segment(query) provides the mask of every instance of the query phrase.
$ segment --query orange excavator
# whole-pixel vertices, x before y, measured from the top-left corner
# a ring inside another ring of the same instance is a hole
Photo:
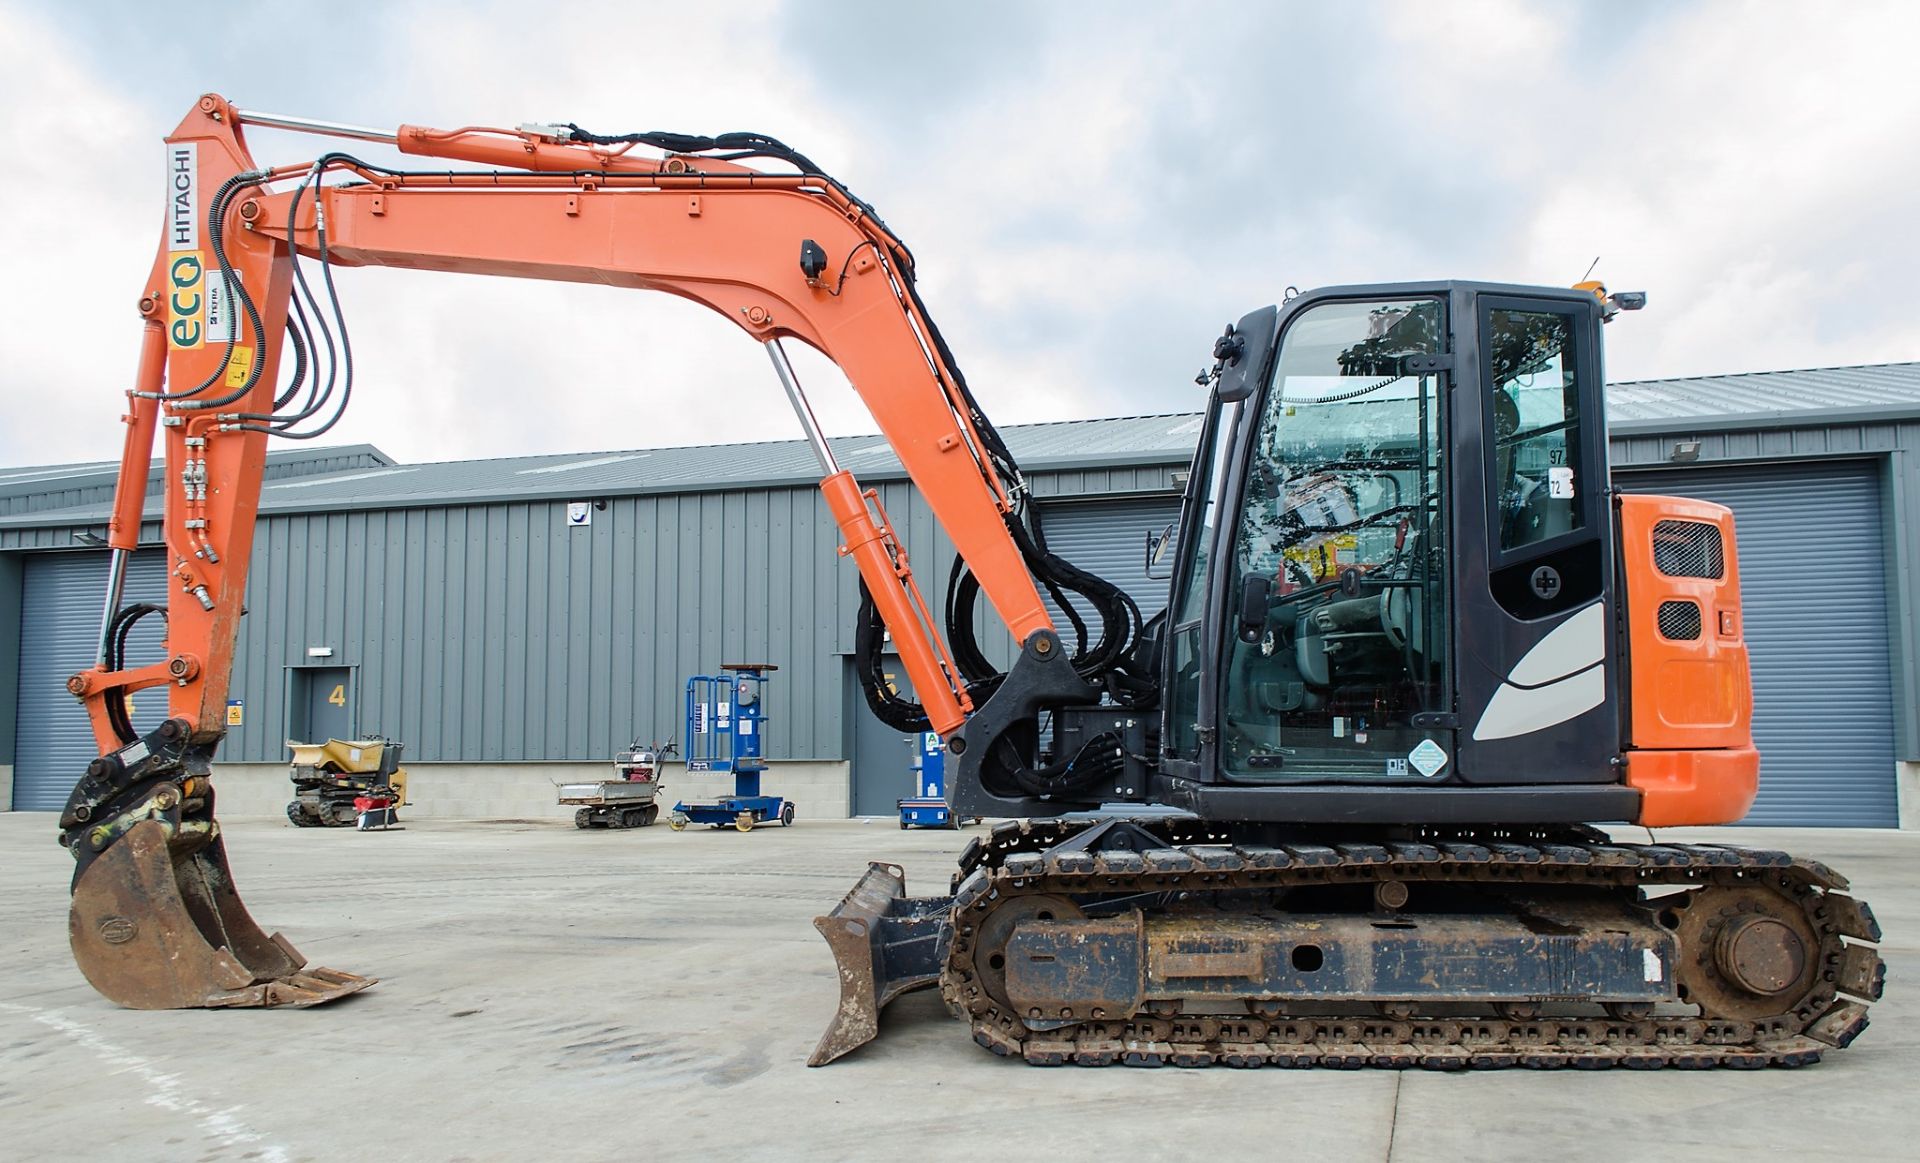
[[[881,1008],[907,990],[936,986],[982,1047],[1032,1063],[1432,1067],[1801,1065],[1856,1037],[1883,982],[1874,917],[1830,868],[1780,852],[1725,845],[1616,842],[1594,824],[1727,824],[1747,811],[1759,776],[1730,512],[1692,500],[1624,496],[1609,488],[1600,325],[1640,296],[1463,282],[1332,287],[1248,314],[1213,343],[1205,429],[1188,482],[1166,613],[1144,621],[1126,593],[1051,553],[1018,465],[981,410],[915,288],[914,257],[871,207],[801,154],[764,135],[592,134],[575,125],[381,131],[247,111],[209,94],[167,139],[164,235],[139,306],[144,332],[110,530],[111,562],[96,666],[72,677],[100,746],[60,819],[75,861],[70,938],[81,971],[110,1000],[140,1008],[314,1004],[365,988],[372,979],[316,966],[252,921],[231,882],[212,787],[268,438],[323,434],[351,394],[352,352],[331,269],[381,266],[607,284],[675,293],[719,312],[764,347],[821,465],[821,491],[862,579],[857,666],[869,707],[891,725],[944,738],[957,813],[1008,819],[964,852],[948,896],[908,897],[899,868],[876,863],[817,925],[836,956],[843,997],[812,1062],[828,1062],[876,1036]],[[879,501],[833,459],[782,345],[812,345],[842,368],[957,549],[958,561],[938,620]],[[128,628],[161,609],[121,599],[156,435],[164,440],[167,658],[125,668]],[[325,135],[336,145],[308,161],[260,168],[244,140],[253,127]],[[972,630],[982,592],[1019,648],[1005,673],[991,667]],[[126,694],[165,685],[171,717],[143,736],[125,718]],[[378,166],[343,151],[355,140],[385,143],[429,166]],[[878,656],[889,633],[919,702],[884,681]]]

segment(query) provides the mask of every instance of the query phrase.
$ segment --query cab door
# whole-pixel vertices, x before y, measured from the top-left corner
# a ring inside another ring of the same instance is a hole
[[[1472,783],[1610,782],[1619,777],[1610,760],[1619,754],[1618,659],[1613,594],[1613,558],[1598,307],[1589,295],[1534,296],[1485,290],[1474,293],[1472,358],[1460,364],[1462,392],[1455,410],[1459,431],[1455,508],[1458,592],[1460,775]]]

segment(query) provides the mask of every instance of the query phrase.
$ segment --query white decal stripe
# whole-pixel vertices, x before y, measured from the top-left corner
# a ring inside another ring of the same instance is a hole
[[[1524,688],[1504,683],[1494,694],[1473,732],[1475,741],[1502,739],[1527,734],[1564,722],[1600,705],[1605,699],[1604,668],[1597,664],[1582,672],[1544,686]]]
[[[1540,686],[1598,664],[1604,657],[1606,638],[1606,620],[1602,605],[1596,602],[1579,610],[1536,643],[1513,667],[1506,681],[1521,687]]]

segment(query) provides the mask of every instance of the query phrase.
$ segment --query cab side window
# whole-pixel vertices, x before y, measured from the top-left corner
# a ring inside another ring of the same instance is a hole
[[[1491,376],[1493,435],[1493,486],[1496,502],[1497,542],[1503,551],[1523,548],[1581,528],[1584,522],[1580,491],[1602,485],[1580,479],[1582,439],[1572,317],[1560,313],[1498,309],[1490,313],[1488,360]]]

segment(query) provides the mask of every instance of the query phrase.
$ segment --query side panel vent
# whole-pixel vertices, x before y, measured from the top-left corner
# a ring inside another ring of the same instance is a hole
[[[1703,522],[1667,519],[1657,522],[1652,532],[1654,564],[1658,571],[1670,577],[1720,580],[1725,572],[1724,551],[1720,528]]]
[[[1658,627],[1662,637],[1676,641],[1693,641],[1700,638],[1702,630],[1702,618],[1700,606],[1688,601],[1667,601],[1660,604],[1657,615]]]

